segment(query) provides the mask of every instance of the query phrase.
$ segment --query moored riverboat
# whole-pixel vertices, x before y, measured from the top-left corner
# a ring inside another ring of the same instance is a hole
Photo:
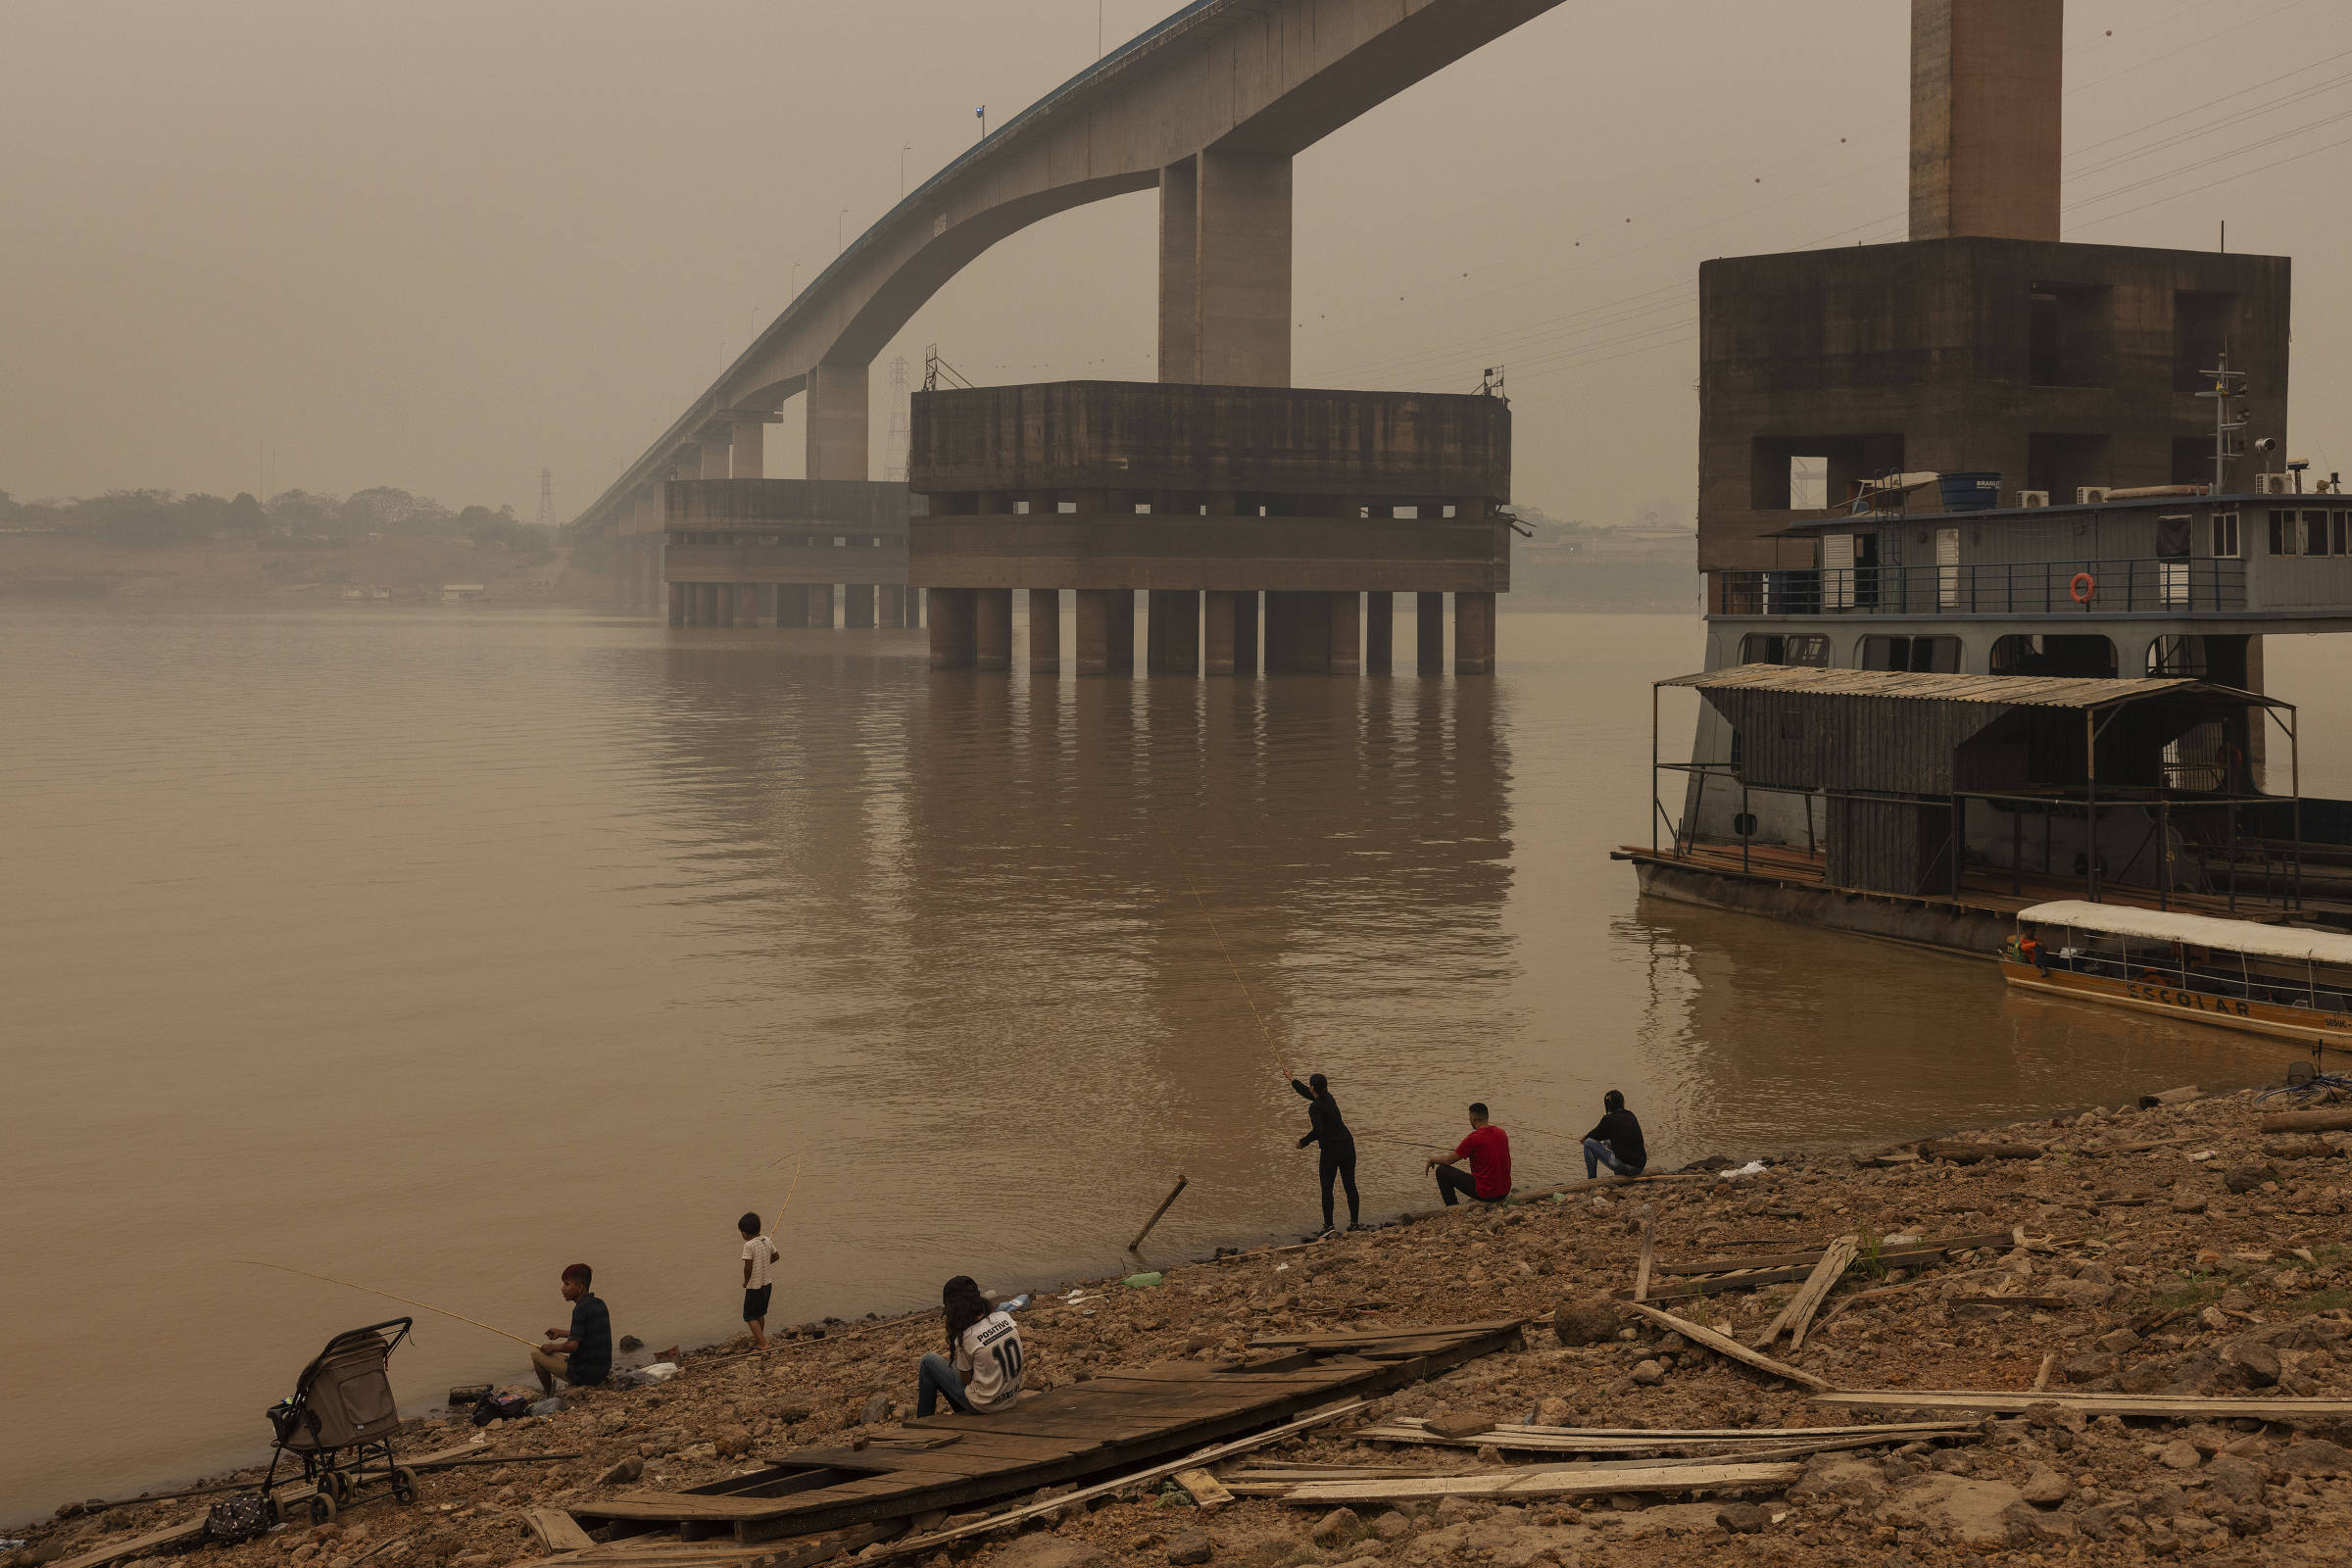
[[[2070,899],[2032,906],[2018,911],[2016,932],[1999,956],[2002,973],[2012,987],[2108,1005],[2301,1041],[2320,1048],[2352,1049],[2352,935]]]

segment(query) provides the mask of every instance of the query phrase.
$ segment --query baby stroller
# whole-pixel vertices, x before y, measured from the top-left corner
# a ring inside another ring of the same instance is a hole
[[[309,1517],[313,1523],[325,1523],[360,1498],[363,1489],[387,1483],[395,1500],[412,1504],[417,1497],[416,1473],[396,1463],[391,1440],[400,1423],[385,1368],[391,1351],[409,1335],[414,1319],[403,1317],[337,1334],[300,1375],[294,1394],[267,1411],[274,1431],[272,1461],[261,1494],[272,1517],[283,1523],[300,1500],[273,1496],[279,1460],[291,1454],[301,1461],[300,1484],[290,1473],[283,1486],[310,1485]]]

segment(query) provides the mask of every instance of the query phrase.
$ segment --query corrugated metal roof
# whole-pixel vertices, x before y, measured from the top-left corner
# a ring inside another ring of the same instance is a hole
[[[2284,709],[2291,704],[2186,676],[2128,679],[1907,672],[1767,664],[1744,664],[1660,681],[1657,685],[1704,690],[1751,690],[1833,697],[1918,700],[2083,710],[2162,696],[2192,697]]]
[[[2328,932],[2080,901],[2058,901],[2021,908],[2017,917],[2021,923],[2054,925],[2165,942],[2178,942],[2257,956],[2352,965],[2352,936]]]

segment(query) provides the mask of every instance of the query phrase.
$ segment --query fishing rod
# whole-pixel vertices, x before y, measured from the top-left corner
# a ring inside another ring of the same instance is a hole
[[[243,1265],[269,1268],[375,1295],[463,1322],[514,1341],[533,1350],[543,1348],[541,1345],[467,1316],[416,1299],[365,1285],[260,1260],[241,1259],[235,1261]]]

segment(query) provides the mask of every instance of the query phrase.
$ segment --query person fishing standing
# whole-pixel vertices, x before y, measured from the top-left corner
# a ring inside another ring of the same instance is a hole
[[[1326,1075],[1317,1071],[1304,1083],[1289,1077],[1291,1087],[1309,1102],[1310,1129],[1297,1145],[1302,1150],[1312,1143],[1319,1147],[1319,1175],[1322,1208],[1322,1235],[1334,1234],[1334,1179],[1336,1174],[1345,1189],[1352,1230],[1361,1228],[1359,1196],[1355,1177],[1356,1153],[1354,1140],[1330,1090]]]

